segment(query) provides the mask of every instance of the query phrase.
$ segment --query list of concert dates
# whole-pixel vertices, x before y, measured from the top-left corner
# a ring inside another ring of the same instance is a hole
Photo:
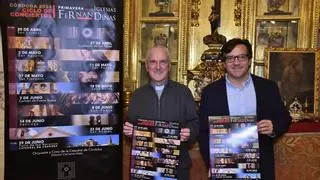
[[[210,162],[212,179],[216,180],[235,179],[261,179],[261,175],[259,165],[259,147],[257,127],[256,120],[256,116],[209,116],[209,125],[210,129],[209,134]]]
[[[5,179],[101,179],[119,179],[122,170],[120,128],[122,124],[121,101],[122,84],[121,80],[122,68],[121,50],[122,46],[122,14],[123,0],[7,0],[1,2],[2,20],[1,18],[4,60],[6,76],[7,91],[6,130],[6,159]]]
[[[134,127],[132,142],[131,159],[131,180],[139,180],[143,179],[148,180],[160,179],[173,180],[177,180],[177,168],[179,163],[180,151],[180,126],[178,122],[162,121],[139,119],[137,123]]]

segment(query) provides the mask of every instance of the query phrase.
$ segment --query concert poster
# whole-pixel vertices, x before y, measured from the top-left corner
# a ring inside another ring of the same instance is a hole
[[[180,125],[178,122],[162,121],[153,120],[139,119],[134,126],[133,136],[132,140],[131,159],[130,166],[131,180],[138,180],[142,179],[149,180],[160,180],[164,179],[169,180],[177,180],[177,168],[179,163],[180,151]]]
[[[259,146],[257,126],[255,116],[209,116],[209,128],[210,168],[211,176],[213,180],[232,179],[261,179],[261,174],[259,168]]]
[[[122,89],[122,63],[123,1],[118,0],[6,0],[1,2],[1,25],[4,60],[6,100],[5,115],[5,179],[32,179],[37,180],[66,179],[70,180],[105,179],[122,179],[122,140],[121,136],[122,116],[121,95]]]

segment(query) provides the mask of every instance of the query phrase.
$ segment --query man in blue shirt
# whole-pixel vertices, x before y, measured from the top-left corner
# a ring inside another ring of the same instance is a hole
[[[252,55],[252,47],[248,40],[235,38],[228,41],[221,49],[221,55],[226,71],[225,77],[222,78],[205,87],[202,92],[200,107],[200,125],[199,140],[201,153],[205,161],[207,168],[209,168],[209,137],[208,116],[223,116],[246,115],[256,115],[257,119],[257,125],[259,136],[259,146],[260,162],[259,166],[261,171],[262,179],[271,180],[275,179],[274,166],[274,153],[273,148],[274,140],[284,134],[288,129],[291,122],[291,118],[283,103],[276,83],[271,81],[254,75],[249,73]]]

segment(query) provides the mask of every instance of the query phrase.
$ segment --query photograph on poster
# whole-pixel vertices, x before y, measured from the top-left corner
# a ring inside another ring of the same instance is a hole
[[[132,175],[133,173],[132,178],[137,178],[137,177],[139,178],[147,176],[159,176],[160,174],[160,172],[153,171],[149,170],[137,169],[132,168],[131,171]]]
[[[59,72],[59,80],[62,82],[71,82],[90,83],[102,83],[119,82],[119,72],[109,71],[95,71],[91,70],[89,71],[78,71],[80,72],[72,71],[63,71]]]
[[[45,87],[49,87],[49,94],[68,93],[75,93],[80,92],[80,88],[78,83],[63,83],[45,82],[37,82],[29,83],[31,82],[28,82],[24,83],[16,83],[17,94],[40,94],[40,92],[44,94],[47,94],[42,90],[40,90],[42,84],[42,88]]]
[[[136,160],[135,163],[135,165],[139,166],[143,166],[148,168],[149,167],[154,167],[153,162],[151,160],[147,161],[141,160]]]
[[[236,164],[236,159],[232,158],[216,158],[214,159],[215,163],[216,164]]]
[[[71,116],[72,124],[74,125],[83,126],[81,125],[92,126],[111,125],[113,125],[115,124],[115,121],[114,116],[106,114],[87,114],[83,115],[73,115]]]
[[[134,132],[136,136],[149,137],[151,137],[151,132],[149,131],[145,131],[135,130],[135,132]]]
[[[137,156],[148,157],[156,157],[154,155],[155,153],[154,152],[146,151],[136,150],[132,150],[131,153],[131,155]]]
[[[65,37],[67,39],[80,39],[99,40],[104,39],[107,37],[115,37],[115,32],[108,27],[104,28],[95,28],[85,27],[67,26],[63,26],[59,28],[59,33]]]
[[[118,48],[118,43],[120,42],[115,41],[118,35],[115,30],[114,21],[110,20],[101,21],[105,23],[102,25],[100,21],[96,26],[96,22],[93,17],[87,17],[92,15],[94,13],[87,14],[89,12],[80,12],[77,16],[86,15],[83,18],[79,17],[77,19],[77,29],[72,29],[72,26],[70,31],[65,33],[65,30],[60,31],[59,35],[61,39],[60,46],[61,44],[61,48],[65,48],[67,49],[76,47],[77,48],[84,48],[82,47],[91,48],[107,48],[111,49],[114,48]],[[58,24],[63,26],[64,20],[69,21],[69,18],[65,19],[59,19]],[[60,13],[61,12],[67,13],[62,15],[63,16],[68,16],[69,11],[68,13],[65,9],[57,11]],[[106,14],[102,11],[94,12],[95,15],[101,13]],[[108,31],[102,31],[102,29],[106,29]],[[97,33],[103,33],[106,35],[99,34]],[[61,7],[63,8],[63,6],[58,6],[58,8]],[[109,19],[109,15],[105,15],[108,17]],[[116,18],[113,15],[112,18]],[[76,30],[73,33],[72,30]],[[81,32],[77,32],[78,29]],[[91,10],[94,11],[96,10]],[[99,16],[94,16],[97,17]]]
[[[165,135],[177,135],[179,132],[180,131],[176,129],[162,128],[157,128],[155,129],[157,133]]]
[[[83,135],[83,132],[82,127],[78,126],[54,126],[50,127],[43,127],[23,128],[10,128],[10,139],[34,139],[51,138],[66,137]]]
[[[31,82],[28,82],[24,83],[13,83],[14,87],[15,85],[16,94],[24,95],[31,94],[29,95],[36,94],[56,94],[60,93],[64,94],[69,93],[78,93],[85,92],[80,88],[83,88],[82,84],[78,83],[63,83],[43,82],[37,82],[29,83]],[[108,83],[104,84],[92,84],[88,85],[87,90],[91,92],[108,91],[115,91],[116,87],[112,84],[111,83]]]
[[[64,71],[118,71],[121,67],[120,68],[120,63],[115,61],[73,61],[69,60],[71,61],[60,61],[59,64],[59,70],[63,72]]]
[[[155,137],[154,140],[155,143],[170,145],[180,145],[180,140],[173,139],[161,138]]]
[[[61,60],[72,60],[94,61],[119,61],[119,50],[102,50],[92,49],[88,49],[82,48],[84,49],[58,49],[57,52],[57,57]]]
[[[19,49],[53,49],[53,47],[52,38],[46,37],[23,37],[11,36],[9,37],[8,38],[8,48]]]
[[[163,148],[157,147],[156,150],[158,152],[161,154],[166,155],[176,155],[174,156],[179,155],[179,150],[167,148]]]
[[[23,95],[42,94],[55,94],[59,93],[56,83],[40,82],[35,82],[33,83],[17,83],[17,94]]]
[[[119,145],[119,135],[115,135],[102,135],[86,136],[82,136],[68,137],[68,147],[91,147],[98,146],[96,147],[102,146],[106,146]]]
[[[177,174],[177,170],[172,168],[165,168],[159,167],[158,166],[157,171],[161,173],[175,176]],[[165,179],[169,179],[170,180],[169,178],[165,178]]]
[[[55,60],[44,60],[46,61],[38,60],[16,60],[16,70],[19,72],[56,72],[61,69],[60,68],[59,61]]]
[[[119,103],[119,93],[113,92],[114,93],[110,93],[106,92],[107,93],[86,93],[70,94],[66,94],[65,96],[65,100],[66,98],[68,102],[67,103],[72,105],[81,104],[115,104]]]
[[[148,147],[153,148],[154,147],[154,143],[153,142],[149,142],[140,140],[136,140],[135,142],[135,146],[139,147],[137,146],[142,147]]]
[[[280,90],[281,96],[284,101],[287,108],[296,100],[303,106],[303,112],[308,113],[312,113],[316,114],[318,111],[318,94],[317,90],[319,86],[319,81],[318,83],[319,75],[319,54],[320,52],[315,49],[281,49],[271,48],[266,50],[267,55],[265,61],[266,63],[265,70],[266,77],[276,82]]]
[[[153,160],[156,162],[154,163],[161,164],[176,165],[178,164],[179,160],[174,159],[162,158],[157,158]]]
[[[61,116],[65,114],[61,112],[61,110],[60,106],[53,104],[35,104],[33,105],[22,105],[18,106],[18,117],[22,118],[27,117],[32,117],[49,116]]]
[[[236,174],[240,172],[239,169],[235,168],[215,168],[214,170],[213,168],[213,173],[218,174]]]
[[[237,177],[241,178],[246,179],[261,179],[261,174],[259,173],[241,173],[237,174],[240,175]]]

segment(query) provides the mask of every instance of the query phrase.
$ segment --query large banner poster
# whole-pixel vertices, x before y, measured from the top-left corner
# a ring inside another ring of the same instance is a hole
[[[180,151],[180,125],[178,122],[162,121],[139,119],[134,127],[132,142],[131,159],[131,180],[177,180],[177,168],[179,163]]]
[[[259,147],[258,134],[256,120],[256,116],[208,116],[210,130],[209,134],[210,162],[211,169],[210,167],[211,176],[213,180],[231,179],[261,179],[261,175],[259,165]]]
[[[6,137],[5,146],[5,179],[31,179],[35,180],[66,179],[96,179],[121,179],[122,163],[122,153],[120,133],[121,121],[122,63],[121,57],[122,41],[122,0],[7,0],[1,2],[1,21],[4,49],[4,62],[6,73],[6,106],[5,133]]]

